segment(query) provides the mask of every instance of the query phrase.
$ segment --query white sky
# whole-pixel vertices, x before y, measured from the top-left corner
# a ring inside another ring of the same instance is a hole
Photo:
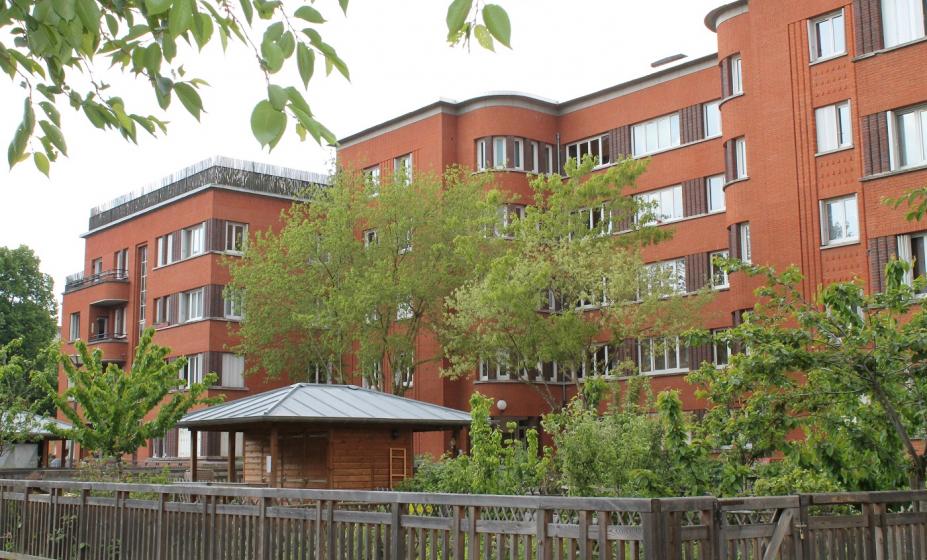
[[[347,18],[342,15],[335,0],[322,0],[315,5],[331,20],[319,28],[325,40],[334,46],[351,69],[351,83],[334,74],[325,79],[323,65],[319,62],[307,98],[316,116],[340,138],[441,98],[463,99],[489,91],[522,91],[562,102],[651,72],[650,62],[680,52],[694,58],[716,51],[715,36],[702,25],[705,14],[725,0],[495,0],[506,8],[513,22],[512,51],[500,46],[495,55],[476,47],[469,51],[447,47],[444,18],[449,0],[351,0]],[[254,104],[265,96],[263,79],[249,50],[237,45],[223,54],[217,41],[185,66],[189,75],[205,78],[212,86],[201,90],[207,113],[198,124],[175,99],[166,118],[171,121],[168,135],[154,139],[140,132],[138,146],[122,140],[116,133],[99,131],[68,106],[60,105],[70,156],[54,163],[49,181],[28,162],[6,171],[5,150],[20,119],[23,90],[0,76],[0,176],[0,246],[29,245],[40,255],[43,270],[53,275],[59,302],[65,276],[82,269],[84,246],[80,234],[86,231],[90,208],[216,154],[327,173],[335,154],[310,140],[301,144],[291,129],[272,153],[262,152],[250,132],[249,117]],[[131,112],[158,114],[153,93],[146,83],[104,72],[96,77],[114,84],[110,91],[124,98]],[[274,81],[292,86],[299,82],[295,69]]]

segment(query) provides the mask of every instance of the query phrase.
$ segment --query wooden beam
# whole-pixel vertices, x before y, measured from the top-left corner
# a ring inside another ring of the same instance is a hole
[[[189,430],[190,436],[190,455],[191,477],[191,482],[196,482],[198,477],[197,447],[198,432],[194,429]]]
[[[237,482],[236,463],[236,432],[230,431],[228,434],[228,439],[227,452],[228,456],[227,475],[229,484]]]
[[[279,435],[278,428],[275,426],[271,428],[270,440],[271,438],[270,447],[271,464],[270,481],[270,487],[280,487],[280,483],[279,476],[280,472],[279,463]]]

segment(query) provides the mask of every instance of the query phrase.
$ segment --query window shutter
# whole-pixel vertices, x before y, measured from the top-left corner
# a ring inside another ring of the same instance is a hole
[[[868,176],[890,171],[888,122],[886,111],[862,117],[862,124],[861,129],[863,146],[864,166],[864,175]]]
[[[563,176],[564,172],[564,167],[567,158],[566,154],[566,150],[565,146],[561,146],[559,150],[558,158],[554,163],[557,168],[557,173]]]
[[[741,255],[739,239],[739,224],[733,224],[728,228],[729,236],[729,257],[733,259],[740,259]]]
[[[682,186],[683,192],[683,212],[685,217],[696,216],[708,213],[708,204],[705,178],[699,178],[684,182]]]
[[[166,457],[178,457],[178,428],[174,428],[167,431],[164,438],[164,444],[163,455]]]
[[[505,142],[506,140],[506,158],[507,160],[504,167],[508,169],[514,168],[515,137],[511,136],[507,136]]]
[[[679,113],[680,117],[681,139],[682,144],[686,144],[698,141],[704,138],[704,130],[703,107],[700,103],[682,109]]]
[[[686,272],[685,270],[687,292],[696,292],[704,287],[708,284],[709,272],[709,254],[706,252],[686,256]]]
[[[880,293],[884,291],[885,287],[885,268],[887,264],[892,257],[897,255],[897,240],[896,236],[885,236],[869,240],[868,252],[870,264],[870,293]]]
[[[881,14],[881,0],[854,0],[854,17],[856,36],[856,51],[857,56],[880,50],[884,47]]]
[[[226,220],[215,219],[209,219],[206,226],[207,251],[225,251]]]
[[[632,152],[631,127],[626,125],[610,131],[611,139],[611,156],[613,163],[631,156]]]
[[[722,98],[728,97],[732,95],[732,86],[730,76],[730,58],[725,58],[720,63]]]
[[[179,299],[181,294],[172,294],[167,297],[166,305],[168,312],[168,319],[167,323],[171,325],[180,323],[179,310]]]
[[[712,344],[704,344],[702,345],[688,347],[689,357],[689,362],[690,370],[698,370],[703,362],[713,363],[713,359]]]
[[[538,168],[537,172],[540,174],[547,173],[549,172],[548,168],[548,163],[546,155],[547,148],[551,145],[539,142],[538,145]]]
[[[182,231],[183,230],[179,230],[173,233],[172,256],[172,261],[176,261],[180,260],[181,256],[182,238],[183,240]]]

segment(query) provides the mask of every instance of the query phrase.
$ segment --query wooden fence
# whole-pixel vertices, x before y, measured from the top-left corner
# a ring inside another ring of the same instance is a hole
[[[751,560],[796,559],[894,560],[927,558],[927,515],[921,507],[927,492],[829,494],[737,499],[694,498],[632,499],[491,496],[281,489],[186,485],[147,485],[45,481],[0,480],[0,558],[211,560],[381,559],[556,560],[576,559],[619,560]]]

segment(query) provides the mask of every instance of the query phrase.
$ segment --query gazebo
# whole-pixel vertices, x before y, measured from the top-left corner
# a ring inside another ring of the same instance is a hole
[[[229,432],[229,481],[237,480],[234,445],[236,432],[243,432],[244,450],[243,482],[247,484],[265,484],[272,487],[350,489],[391,488],[412,473],[413,432],[454,430],[456,441],[460,441],[459,430],[470,425],[470,414],[458,410],[349,385],[297,383],[293,385],[189,413],[176,426],[191,430],[191,480],[197,481],[197,433],[203,431]]]
[[[59,437],[51,432],[52,425],[61,430],[71,429],[71,425],[55,418],[43,416],[27,412],[20,412],[10,417],[6,412],[0,412],[0,422],[10,422],[14,427],[14,431],[24,432],[25,438],[21,443],[14,444],[0,456],[0,465],[4,468],[46,468],[51,466],[49,458],[53,441],[64,441]],[[65,457],[60,457],[58,467],[64,466]]]

